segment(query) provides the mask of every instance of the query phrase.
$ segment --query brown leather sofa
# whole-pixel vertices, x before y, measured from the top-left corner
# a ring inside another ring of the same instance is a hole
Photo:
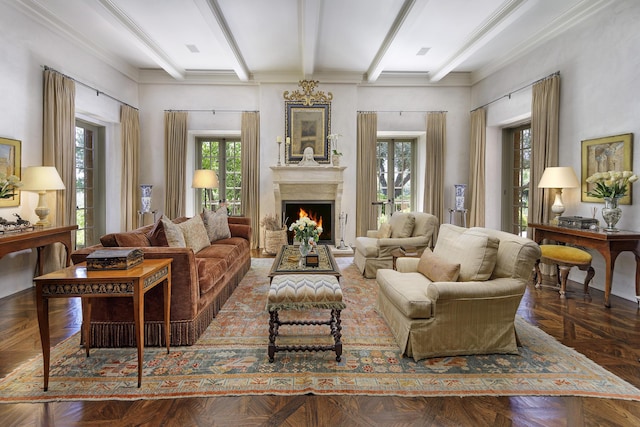
[[[145,259],[169,258],[173,260],[171,267],[172,293],[171,302],[171,346],[193,345],[232,293],[251,266],[250,245],[251,228],[249,218],[229,217],[228,221],[231,237],[215,241],[196,253],[190,248],[159,246],[152,246],[154,225],[149,225],[129,232],[107,234],[101,238],[101,244],[75,251],[72,255],[73,264],[84,262],[88,254],[106,247],[129,247],[142,249]],[[97,298],[92,302],[91,323],[91,347],[118,347],[135,346],[132,298]],[[161,286],[157,286],[145,295],[145,346],[164,346],[163,321],[163,295]],[[178,224],[189,219],[182,217],[172,221]]]

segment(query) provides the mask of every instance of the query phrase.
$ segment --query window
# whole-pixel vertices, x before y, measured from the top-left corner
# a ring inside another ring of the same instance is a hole
[[[242,181],[241,170],[241,145],[239,137],[224,138],[208,137],[200,137],[196,139],[197,145],[197,169],[215,169],[220,184],[209,193],[202,189],[198,191],[196,211],[201,211],[203,207],[208,209],[215,208],[221,203],[226,203],[230,215],[240,215],[242,211],[241,198],[241,185]]]
[[[76,193],[76,223],[78,227],[76,234],[76,248],[83,248],[93,244],[95,235],[94,212],[94,140],[97,134],[95,128],[87,124],[79,122],[76,124],[75,145]]]
[[[507,163],[505,181],[506,207],[503,217],[503,229],[515,234],[526,237],[528,221],[530,184],[531,144],[531,129],[529,124],[519,127],[505,130],[504,137],[507,159]]]
[[[377,146],[377,188],[378,202],[383,202],[384,210],[382,214],[389,215],[396,211],[402,211],[406,212],[414,210],[415,202],[414,167],[415,139],[378,139]]]

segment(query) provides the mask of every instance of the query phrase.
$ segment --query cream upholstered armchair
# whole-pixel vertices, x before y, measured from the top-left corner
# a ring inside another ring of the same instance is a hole
[[[379,287],[377,301],[377,309],[386,320],[399,346],[404,354],[417,360],[429,357],[497,353],[518,353],[514,321],[519,304],[532,273],[533,266],[541,254],[540,247],[533,241],[510,233],[478,227],[468,229],[449,224],[441,224],[434,251],[426,250],[421,258],[397,258],[397,270],[385,269],[378,270],[376,279]]]
[[[415,247],[420,251],[432,247],[436,237],[439,223],[437,217],[428,213],[416,212],[395,212],[388,223],[382,224],[379,230],[369,230],[366,236],[356,237],[354,263],[362,274],[367,278],[375,278],[378,268],[392,268],[393,260],[392,251],[401,247]]]

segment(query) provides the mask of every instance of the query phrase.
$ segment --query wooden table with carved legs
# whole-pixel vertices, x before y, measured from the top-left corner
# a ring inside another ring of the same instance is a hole
[[[44,370],[44,391],[48,390],[50,362],[50,344],[48,306],[48,298],[61,298],[80,297],[82,301],[82,334],[87,356],[89,358],[90,344],[90,332],[91,302],[93,298],[104,297],[133,297],[135,330],[138,358],[138,387],[141,387],[144,341],[144,294],[159,283],[163,283],[164,297],[164,322],[167,353],[170,349],[170,311],[171,289],[171,259],[149,259],[136,266],[126,270],[87,271],[86,264],[82,263],[35,278],[37,312],[42,346]]]

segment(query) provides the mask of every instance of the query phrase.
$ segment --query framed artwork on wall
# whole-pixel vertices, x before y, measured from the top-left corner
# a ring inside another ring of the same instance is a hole
[[[629,171],[633,170],[632,163],[633,155],[632,151],[633,137],[632,133],[624,134],[592,139],[582,141],[581,199],[583,202],[604,203],[603,199],[586,195],[587,192],[592,190],[593,185],[586,182],[586,179],[595,173],[599,172],[616,171]],[[632,186],[629,186],[627,195],[619,200],[620,204],[632,204]]]
[[[313,148],[314,160],[319,163],[330,163],[330,159],[329,142],[327,137],[330,133],[330,103],[315,103],[312,105],[305,105],[300,102],[285,102],[285,125],[286,135],[289,139],[286,156],[289,163],[294,163],[302,160],[304,151],[309,147]]]
[[[19,178],[21,177],[21,141],[5,138],[0,138],[0,177],[6,177],[13,174]],[[16,191],[14,195],[8,198],[0,198],[0,207],[12,207],[20,205],[20,191]]]

